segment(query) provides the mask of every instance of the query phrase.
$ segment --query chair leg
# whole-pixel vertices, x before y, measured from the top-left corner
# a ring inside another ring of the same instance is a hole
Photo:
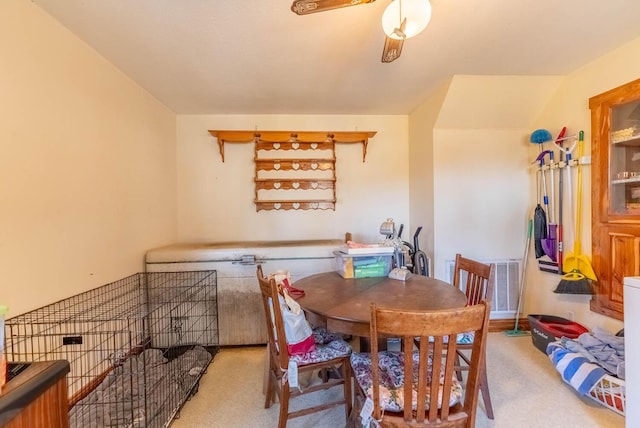
[[[457,351],[455,357],[455,363],[454,361],[455,367],[461,367],[461,361],[459,353],[458,352],[460,351]],[[457,369],[456,372],[456,374],[458,381],[462,381],[463,379],[462,375],[462,371],[461,369]]]
[[[266,409],[270,408],[274,400],[274,389],[275,387],[274,382],[274,377],[271,372],[271,370],[269,370],[267,384],[267,388],[265,400],[265,409]]]
[[[288,417],[288,410],[290,395],[290,387],[288,381],[282,385],[281,390],[281,397],[280,404],[279,419],[278,428],[286,428]]]
[[[344,391],[345,407],[347,422],[348,424],[352,409],[352,376],[351,369],[349,360],[342,363],[342,373],[344,381]]]
[[[489,389],[487,374],[486,366],[486,362],[484,360],[481,367],[480,380],[479,384],[482,395],[486,413],[488,418],[493,421],[494,415],[490,396]]]
[[[364,400],[361,396],[360,388],[354,380],[353,399],[353,405],[347,420],[346,428],[354,428],[358,427],[358,422],[359,414],[363,406]]]
[[[318,372],[318,376],[322,381],[324,383],[328,382],[330,376],[329,375],[329,370],[327,369],[322,369]]]

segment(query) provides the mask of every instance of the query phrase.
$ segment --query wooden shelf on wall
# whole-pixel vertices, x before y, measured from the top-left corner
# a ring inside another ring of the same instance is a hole
[[[263,150],[267,151],[278,150],[333,150],[333,144],[331,141],[313,142],[271,142],[259,140],[256,144],[256,150]]]
[[[294,200],[296,201],[288,200],[276,200],[272,201],[268,200],[259,200],[255,199],[256,211],[267,210],[328,210],[332,209],[335,210],[335,200],[312,200],[308,201]]]
[[[316,131],[266,131],[218,130],[209,130],[209,133],[218,140],[219,150],[224,163],[224,143],[256,143],[256,149],[261,150],[323,150],[331,148],[330,144],[337,143],[348,144],[359,143],[363,144],[363,163],[366,159],[367,147],[369,139],[375,136],[376,131],[364,131],[344,132],[324,131],[320,132]]]
[[[363,147],[363,162],[365,161],[369,138],[375,137],[376,131],[351,132],[281,131],[257,131],[209,130],[210,134],[218,140],[220,154],[224,163],[224,143],[254,143],[255,185],[255,203],[257,211],[284,210],[336,210],[336,165],[335,144],[346,144],[361,143]],[[296,151],[283,157],[275,157],[272,153],[265,158],[263,153],[273,151]],[[290,199],[291,194],[295,194],[295,199]]]
[[[310,159],[254,159],[256,170],[275,171],[322,171],[333,170],[335,166],[335,159]]]
[[[335,188],[335,178],[325,179],[289,179],[255,178],[255,184],[256,190],[313,190],[317,189],[326,190],[330,190]]]

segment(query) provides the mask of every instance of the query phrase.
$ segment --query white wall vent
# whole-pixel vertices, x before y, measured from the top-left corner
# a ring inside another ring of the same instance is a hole
[[[495,277],[495,286],[494,297],[492,303],[491,319],[514,319],[517,310],[520,276],[521,260],[515,259],[509,259],[507,260],[482,260],[481,262],[494,265],[496,266]],[[453,276],[455,260],[446,260],[447,281],[453,283]],[[463,287],[466,282],[466,277],[463,271],[463,276],[461,280]]]

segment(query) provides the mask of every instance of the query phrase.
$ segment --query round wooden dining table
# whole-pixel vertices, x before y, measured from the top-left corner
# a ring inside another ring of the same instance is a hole
[[[305,296],[296,299],[300,305],[309,315],[312,322],[317,320],[326,321],[326,327],[331,330],[345,334],[363,337],[369,337],[370,304],[375,303],[381,307],[403,310],[415,310],[420,311],[457,308],[466,306],[467,300],[465,294],[451,284],[434,278],[414,275],[405,281],[382,277],[346,279],[335,272],[326,272],[302,278],[296,281],[294,286],[305,291]]]

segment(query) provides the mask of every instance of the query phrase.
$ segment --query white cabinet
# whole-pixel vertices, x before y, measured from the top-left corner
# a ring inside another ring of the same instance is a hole
[[[625,362],[626,404],[626,427],[640,427],[640,363],[640,336],[637,332],[637,328],[640,324],[640,277],[624,277],[624,314],[625,336]]]

